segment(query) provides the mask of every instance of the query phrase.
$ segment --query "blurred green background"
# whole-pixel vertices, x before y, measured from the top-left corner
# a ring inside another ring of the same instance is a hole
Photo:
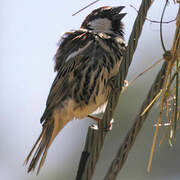
[[[0,7],[0,80],[1,84],[0,89],[0,143],[0,179],[5,180],[55,180],[59,179],[66,180],[71,180],[75,179],[79,161],[84,145],[88,126],[92,124],[92,120],[75,120],[69,123],[58,136],[51,147],[48,154],[46,162],[39,175],[31,174],[27,174],[26,169],[23,165],[24,160],[31,149],[41,130],[41,126],[39,120],[44,110],[47,96],[52,82],[55,76],[53,69],[53,59],[57,46],[58,39],[63,32],[73,29],[78,29],[86,15],[96,8],[102,6],[109,5],[114,6],[125,5],[126,7],[123,11],[128,13],[124,19],[125,29],[125,38],[127,41],[131,31],[133,23],[137,13],[134,9],[130,7],[130,4],[138,8],[140,4],[140,0],[112,0],[101,1],[73,17],[72,14],[92,1],[72,1],[68,0],[64,1],[56,0],[49,1],[45,0],[33,0],[29,1],[19,0],[0,0]],[[178,131],[175,148],[170,148],[166,139],[160,148],[156,148],[150,175],[146,171],[153,135],[158,114],[158,102],[157,102],[148,117],[129,155],[127,162],[117,178],[119,180],[180,180],[180,170],[179,166],[180,158],[179,154],[180,150],[180,136]],[[115,121],[112,131],[108,134],[94,175],[92,180],[102,180],[110,164],[125,136],[131,126],[136,115],[161,65],[158,65],[135,82],[120,98],[119,104],[116,110]],[[131,80],[148,66],[161,58],[163,53],[160,41],[159,30],[159,24],[153,24],[147,21],[144,26],[142,34],[128,74],[127,80]],[[175,22],[168,24],[164,24],[163,32],[164,40],[167,49],[171,48],[175,29]],[[163,6],[165,1],[156,0],[148,14],[149,18],[159,21]],[[178,7],[170,0],[164,19],[165,21],[172,20],[176,16]],[[158,139],[162,138],[163,132],[160,128]]]

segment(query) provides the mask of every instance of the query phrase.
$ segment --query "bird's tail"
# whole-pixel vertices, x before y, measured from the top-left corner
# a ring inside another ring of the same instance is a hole
[[[47,119],[49,120],[45,122],[47,123],[44,123],[42,131],[36,142],[33,147],[31,151],[27,157],[25,161],[26,166],[28,162],[29,161],[31,156],[33,155],[33,156],[30,163],[28,168],[28,172],[33,171],[35,168],[40,158],[41,158],[37,172],[37,176],[39,172],[44,163],[47,153],[48,150],[55,137],[56,137],[59,132],[64,126],[66,124],[63,124],[63,126],[60,126],[59,121],[54,119]]]

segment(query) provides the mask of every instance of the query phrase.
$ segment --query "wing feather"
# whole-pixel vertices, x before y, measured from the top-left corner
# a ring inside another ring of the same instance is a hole
[[[46,106],[45,110],[42,116],[40,121],[41,123],[49,116],[50,116],[55,106],[59,104],[61,100],[69,95],[70,88],[71,88],[69,79],[72,73],[76,68],[80,64],[87,59],[88,52],[93,48],[93,41],[89,41],[88,39],[88,45],[87,46],[87,37],[86,37],[82,39],[82,43],[80,47],[85,44],[85,39],[86,41],[86,48],[83,49],[83,51],[78,51],[81,53],[75,54],[68,59],[68,62],[64,57],[68,58],[71,53],[73,53],[71,49],[70,49],[71,48],[73,43],[78,44],[72,40],[70,44],[69,43],[64,45],[62,41],[61,47],[62,45],[62,50],[58,49],[59,52],[57,53],[55,61],[55,68],[58,72],[54,81],[51,87],[50,92],[47,99]],[[78,46],[73,50],[79,50]],[[67,50],[67,48],[71,50],[70,53]],[[83,37],[87,35],[83,33]],[[74,41],[76,41],[75,37],[74,36]]]

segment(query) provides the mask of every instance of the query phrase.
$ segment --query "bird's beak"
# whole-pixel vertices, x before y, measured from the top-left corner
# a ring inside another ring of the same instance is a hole
[[[120,6],[116,7],[113,7],[112,9],[112,13],[114,14],[118,14],[122,11],[121,10],[125,8],[125,6]]]
[[[113,19],[117,19],[121,20],[127,13],[120,13],[122,14],[118,14],[114,16],[113,15]]]
[[[112,10],[113,15],[113,19],[121,20],[127,13],[120,13],[121,11],[125,6],[121,6],[117,7],[113,7]]]

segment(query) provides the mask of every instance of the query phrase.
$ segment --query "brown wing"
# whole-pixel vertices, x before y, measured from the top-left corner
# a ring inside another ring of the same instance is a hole
[[[93,41],[87,41],[88,39],[87,37],[83,39],[83,44],[85,44],[85,39],[87,44],[83,46],[85,47],[79,46],[81,47],[76,46],[76,49],[75,47],[73,52],[72,49],[72,44],[76,45],[80,45],[75,42],[78,37],[74,38],[74,42],[72,39],[70,44],[68,41],[68,44],[63,46],[66,50],[62,49],[62,51],[59,50],[61,49],[57,49],[61,52],[56,53],[56,60],[55,68],[58,72],[58,73],[52,85],[46,104],[46,108],[42,116],[40,121],[41,123],[49,116],[50,116],[55,106],[57,106],[60,102],[62,100],[70,95],[71,85],[69,80],[73,70],[75,70],[77,66],[82,63],[86,60],[89,54],[89,50],[91,53],[91,49],[93,49]],[[70,49],[69,54],[67,50],[67,49],[69,48]],[[60,60],[62,56],[62,63]],[[84,37],[87,34],[83,34]],[[66,57],[66,59],[63,58]],[[80,50],[83,49],[82,51]]]
[[[49,95],[47,99],[46,106],[46,108],[41,118],[41,123],[49,116],[50,116],[55,106],[59,104],[61,100],[62,100],[69,95],[70,87],[70,83],[69,81],[70,75],[72,71],[75,67],[76,66],[83,60],[81,57],[78,57],[71,59],[69,62],[64,65],[64,67],[61,72],[58,73],[52,85]]]

